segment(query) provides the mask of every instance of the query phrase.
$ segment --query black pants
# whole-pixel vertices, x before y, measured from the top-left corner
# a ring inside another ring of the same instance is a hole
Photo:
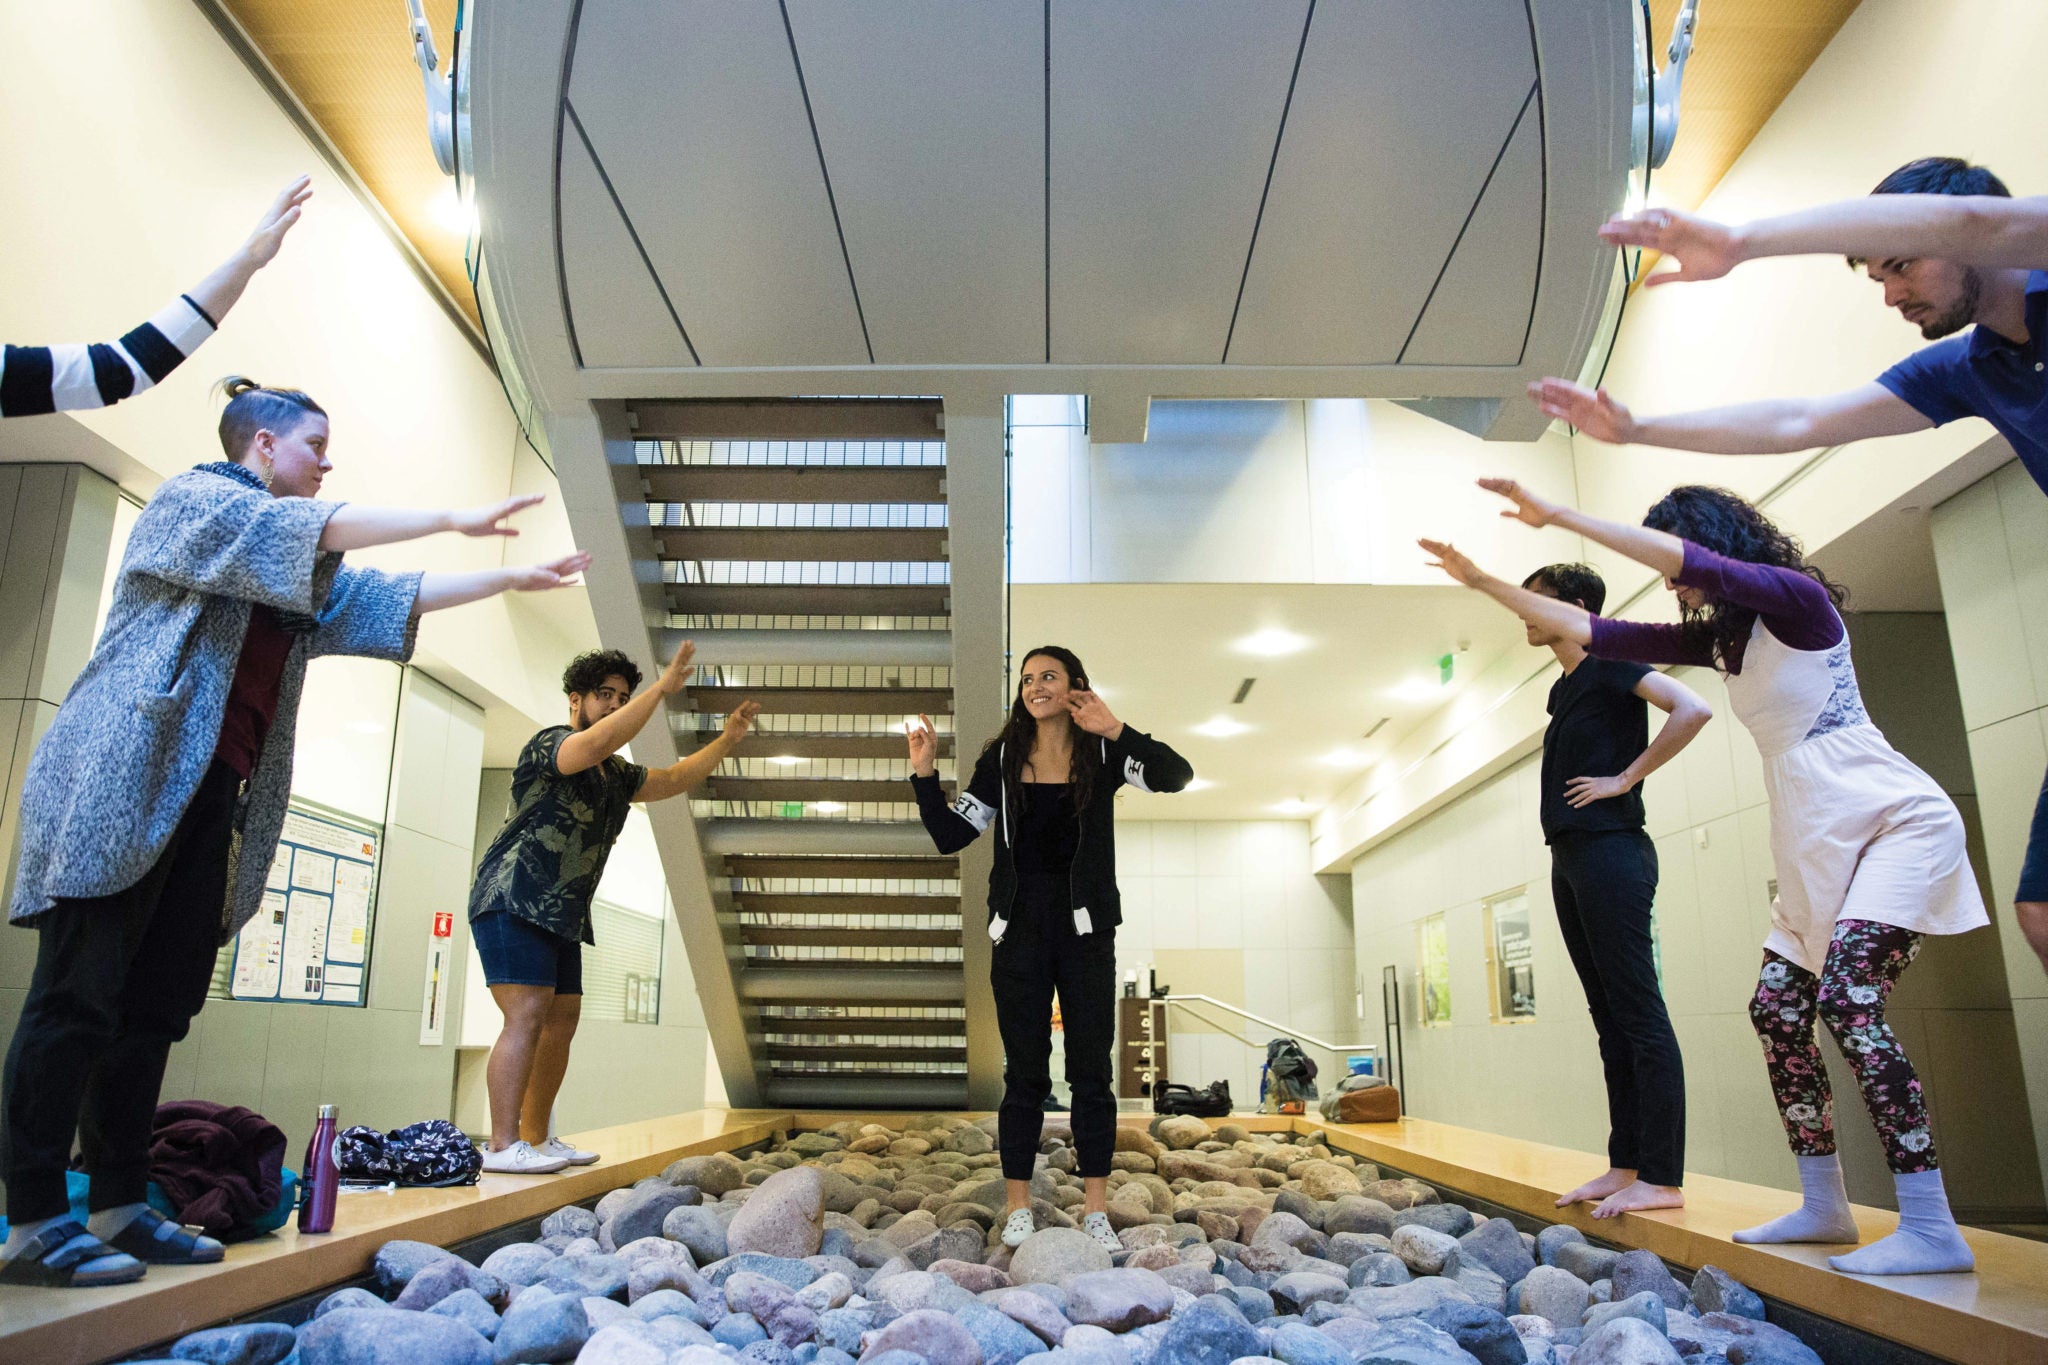
[[[1050,1095],[1051,1014],[1055,989],[1059,997],[1065,1041],[1065,1067],[1071,1093],[1071,1119],[1080,1176],[1106,1177],[1110,1173],[1117,1113],[1113,1077],[1116,972],[1114,930],[1099,926],[1089,935],[1077,935],[1063,893],[1021,889],[1002,941],[994,945],[991,980],[1000,1034],[1006,1052],[1005,1091],[997,1119],[1001,1165],[1006,1179],[1027,1180],[1032,1176],[1041,1135],[1044,1103]]]
[[[5,1065],[4,1165],[9,1216],[15,1222],[62,1216],[68,1208],[65,1176],[76,1132],[91,1181],[89,1207],[96,1211],[145,1200],[154,1117],[170,1047],[184,1037],[205,999],[219,947],[238,774],[217,761],[209,769],[160,858],[135,886],[102,898],[60,900],[36,922],[40,938],[36,965]]]
[[[1666,1187],[1682,1184],[1684,1156],[1685,1094],[1681,1054],[1656,978],[1650,917],[1659,873],[1654,843],[1639,831],[1561,835],[1551,844],[1553,898],[1563,938],[1584,991],[1599,1042],[1610,1111],[1609,1160],[1614,1167],[1636,1170],[1641,1181]]]

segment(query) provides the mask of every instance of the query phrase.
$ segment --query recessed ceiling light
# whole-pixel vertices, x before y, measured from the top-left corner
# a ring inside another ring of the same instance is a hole
[[[1193,728],[1193,733],[1210,738],[1225,738],[1234,737],[1247,732],[1251,727],[1226,716],[1217,716]]]
[[[787,767],[799,765],[803,761],[800,757],[792,755],[776,755],[768,758],[767,762],[779,766]]]
[[[1298,652],[1308,646],[1310,642],[1308,638],[1277,627],[1268,627],[1236,641],[1235,648],[1240,652],[1261,657],[1278,657]]]
[[[1444,688],[1440,682],[1423,676],[1417,675],[1404,680],[1386,691],[1388,696],[1401,701],[1427,701],[1436,699],[1443,694]]]
[[[823,813],[837,813],[845,810],[845,804],[835,801],[824,800],[826,801],[816,801],[809,803],[811,809]]]
[[[1343,769],[1355,769],[1367,766],[1370,762],[1370,756],[1363,751],[1341,746],[1321,756],[1320,762],[1328,766]]]

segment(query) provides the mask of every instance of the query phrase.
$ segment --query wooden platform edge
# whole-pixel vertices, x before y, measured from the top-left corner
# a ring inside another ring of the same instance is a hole
[[[1968,1365],[2039,1365],[2048,1359],[2048,1245],[1980,1229],[1962,1229],[1978,1258],[1978,1275],[1860,1277],[1834,1271],[1825,1258],[1852,1248],[1836,1245],[1761,1246],[1736,1243],[1717,1227],[1732,1204],[1745,1206],[1736,1226],[1753,1225],[1759,1195],[1771,1205],[1764,1218],[1791,1211],[1799,1203],[1796,1193],[1687,1173],[1689,1207],[1594,1220],[1586,1204],[1558,1210],[1553,1202],[1571,1186],[1489,1171],[1430,1153],[1428,1140],[1415,1141],[1416,1130],[1450,1128],[1408,1118],[1392,1124],[1336,1124],[1312,1117],[1295,1118],[1297,1134],[1321,1133],[1336,1149],[1548,1223],[1572,1225],[1596,1240],[1645,1251],[1690,1270],[1714,1264],[1758,1293],[1930,1355]],[[1515,1149],[1521,1166],[1530,1155],[1576,1161],[1581,1179],[1597,1173],[1605,1158],[1467,1130],[1451,1131]],[[2013,1283],[2031,1285],[2035,1323],[2007,1320],[1984,1301]],[[1853,1207],[1864,1244],[1895,1229],[1897,1214],[1861,1205]]]

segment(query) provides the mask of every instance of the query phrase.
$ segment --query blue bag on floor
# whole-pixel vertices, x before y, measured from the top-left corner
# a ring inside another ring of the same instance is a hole
[[[282,1170],[282,1195],[276,1207],[248,1227],[236,1229],[227,1240],[241,1240],[276,1230],[288,1220],[294,1210],[298,1193],[298,1176],[287,1167]],[[88,1222],[89,1175],[80,1171],[66,1171],[67,1194],[71,1215],[81,1226]],[[177,1222],[177,1215],[160,1187],[153,1181],[147,1185],[146,1197],[151,1207],[167,1218]],[[0,1241],[7,1235],[8,1220],[0,1215]]]

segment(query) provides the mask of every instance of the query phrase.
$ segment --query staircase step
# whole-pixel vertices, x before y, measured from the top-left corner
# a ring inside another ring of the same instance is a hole
[[[862,1062],[877,1063],[920,1061],[948,1061],[965,1062],[966,1046],[947,1046],[827,1045],[765,1044],[761,1050],[770,1063]]]
[[[819,759],[832,758],[867,758],[906,759],[907,751],[904,735],[893,730],[874,734],[808,734],[757,730],[746,741],[744,756],[782,756]],[[683,752],[694,752],[718,734],[715,730],[682,729],[677,740]],[[954,738],[941,733],[938,737],[938,757],[949,758],[954,754]]]
[[[658,558],[667,561],[855,562],[933,562],[947,559],[947,528],[873,527],[869,528],[757,527],[662,527],[655,531]]]
[[[964,1019],[854,1019],[832,1018],[787,1019],[763,1017],[756,1032],[764,1034],[814,1034],[822,1036],[920,1036],[965,1035]]]
[[[945,502],[945,467],[941,465],[906,466],[725,464],[644,466],[640,470],[648,501],[673,503],[836,504],[933,504]]]
[[[837,892],[809,894],[795,893],[765,893],[740,891],[733,893],[733,907],[737,912],[755,914],[864,915],[959,914],[961,899],[958,895],[893,895]]]
[[[949,612],[950,588],[945,584],[881,585],[746,584],[728,583],[669,583],[665,585],[669,611],[693,615],[834,616],[945,616]]]
[[[958,928],[915,929],[877,928],[845,929],[817,927],[782,927],[742,924],[737,929],[744,943],[759,946],[920,948],[960,946],[962,931]]]
[[[924,1003],[938,997],[953,1005],[964,1001],[964,970],[958,962],[887,966],[853,960],[836,967],[809,962],[766,968],[751,958],[736,979],[741,996],[748,1000],[810,1003],[823,998],[856,1000],[864,1004],[895,1001]]]
[[[634,438],[652,441],[893,442],[936,442],[944,439],[943,401],[937,398],[782,397],[774,398],[638,399],[628,404]]]
[[[934,851],[930,836],[919,821],[786,820],[739,818],[718,818],[698,823],[706,855],[753,854],[776,855],[839,855],[930,856]]]
[[[683,695],[699,715],[726,715],[743,700],[757,701],[763,713],[774,715],[885,715],[899,718],[919,714],[950,714],[953,698],[951,688],[891,687],[754,687],[713,685],[693,687]]]
[[[794,802],[832,801],[844,803],[907,802],[916,800],[909,780],[874,780],[819,778],[766,778],[716,777],[706,781],[691,795],[698,799],[733,801]],[[949,791],[952,783],[942,783]]]
[[[839,1073],[835,1072],[803,1077],[764,1077],[762,1089],[763,1103],[773,1107],[799,1109],[943,1110],[966,1107],[967,1076],[919,1076],[915,1075]]]
[[[950,880],[958,878],[958,857],[895,858],[887,857],[864,858],[823,856],[805,857],[762,855],[737,855],[724,858],[726,877],[750,879],[788,879],[811,878],[889,880]],[[762,899],[763,893],[736,893],[740,900]],[[827,897],[801,896],[792,899],[815,900]]]
[[[867,665],[950,666],[953,658],[950,632],[937,630],[710,630],[691,632],[673,629],[662,631],[662,657],[669,658],[686,639],[694,644],[697,667],[753,665]]]

